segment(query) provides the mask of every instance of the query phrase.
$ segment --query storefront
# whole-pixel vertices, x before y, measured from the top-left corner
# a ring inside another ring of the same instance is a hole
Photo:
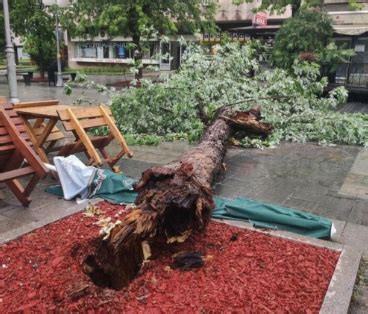
[[[116,38],[112,40],[104,40],[101,38],[91,41],[87,41],[77,38],[73,38],[69,43],[68,47],[69,57],[69,66],[73,68],[81,68],[96,65],[113,65],[117,64],[124,65],[129,65],[133,64],[134,46],[130,40],[126,38]],[[144,48],[143,63],[145,66],[150,65],[160,66],[160,70],[167,71],[178,69],[180,65],[185,48],[178,39],[174,37],[165,42],[155,41],[151,41],[143,43]],[[200,41],[199,37],[190,35],[183,36],[186,42]]]
[[[339,47],[353,49],[355,55],[346,63],[339,66],[336,73],[336,83],[339,84],[354,88],[368,88],[368,11],[366,7],[365,9],[358,11],[333,11],[327,12],[333,21],[336,42]]]

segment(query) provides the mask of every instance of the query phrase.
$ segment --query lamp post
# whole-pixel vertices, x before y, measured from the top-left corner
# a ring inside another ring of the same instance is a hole
[[[61,64],[60,44],[59,31],[59,18],[58,14],[59,2],[58,0],[43,0],[43,4],[48,7],[56,6],[55,7],[54,15],[55,19],[55,29],[57,56],[57,79],[56,86],[58,87],[62,87],[63,85],[62,69]],[[64,2],[66,1],[61,1],[61,6],[65,6]]]
[[[59,87],[63,87],[63,81],[61,65],[60,43],[59,36],[59,23],[58,12],[58,8],[57,6],[56,8],[55,14],[56,26],[56,35],[57,53],[57,70],[58,68],[57,77],[57,81],[56,86]],[[55,1],[56,7],[57,5],[57,0],[55,0]]]
[[[3,0],[3,9],[5,29],[6,41],[6,50],[5,48],[7,63],[7,73],[8,77],[9,95],[9,100],[11,103],[15,103],[19,102],[17,91],[16,68],[14,50],[13,44],[11,38],[10,24],[9,11],[8,0]]]

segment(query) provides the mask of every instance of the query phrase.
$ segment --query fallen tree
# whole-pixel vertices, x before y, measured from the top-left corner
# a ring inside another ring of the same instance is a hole
[[[103,277],[106,285],[118,289],[127,285],[137,274],[144,259],[144,251],[147,244],[164,238],[168,243],[185,241],[193,231],[202,231],[206,228],[211,212],[215,205],[212,197],[211,184],[215,176],[223,165],[223,161],[226,151],[226,143],[234,130],[242,129],[266,136],[272,132],[272,125],[260,121],[261,117],[258,107],[245,112],[232,113],[230,108],[223,108],[218,111],[216,119],[206,130],[199,145],[195,148],[187,152],[178,160],[163,166],[153,167],[145,171],[134,189],[139,193],[136,202],[136,209],[129,213],[122,222],[112,229],[108,238],[102,242],[92,262],[90,256],[88,272],[91,277]]]

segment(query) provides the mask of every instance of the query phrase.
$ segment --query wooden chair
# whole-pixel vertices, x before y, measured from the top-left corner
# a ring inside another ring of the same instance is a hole
[[[48,171],[39,158],[32,149],[30,140],[25,130],[22,119],[15,112],[12,105],[8,104],[0,104],[0,182],[4,182],[8,186],[18,199],[25,207],[29,206],[31,201],[29,197],[39,180],[47,175]],[[18,178],[32,176],[25,189],[18,180]]]
[[[56,147],[55,146],[57,142],[63,140],[66,136],[55,126],[46,140],[44,144],[48,144],[47,148],[45,149],[46,153],[54,152],[60,150],[60,146]],[[20,102],[13,105],[15,109],[35,107],[52,106],[60,104],[58,100],[47,100],[45,101],[40,101]],[[44,119],[40,118],[36,120],[32,128],[35,134],[37,140],[44,132],[46,125],[44,122]]]
[[[103,162],[96,149],[99,150],[105,162],[116,172],[120,171],[119,167],[115,166],[118,161],[126,154],[130,159],[133,155],[131,151],[130,151],[124,138],[115,124],[115,121],[109,108],[103,105],[100,106],[61,110],[58,111],[59,117],[66,131],[72,131],[76,138],[75,142],[67,144],[60,150],[59,155],[66,156],[83,151],[89,159],[89,164],[98,166],[102,166]],[[106,148],[114,138],[120,146],[120,150],[116,155],[112,157],[107,153]],[[105,127],[109,130],[109,134],[105,136],[90,136],[87,132],[99,127]]]

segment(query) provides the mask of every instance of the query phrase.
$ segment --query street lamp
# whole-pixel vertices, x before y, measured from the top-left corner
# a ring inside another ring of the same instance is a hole
[[[6,43],[6,48],[7,70],[9,90],[9,99],[10,103],[15,103],[19,102],[17,94],[16,66],[15,61],[14,49],[13,44],[11,38],[10,24],[9,11],[8,0],[3,0],[3,9],[5,29]]]
[[[59,29],[59,24],[58,9],[59,7],[58,0],[44,0],[43,3],[47,6],[55,5],[56,6],[55,13],[56,33],[57,63],[57,79],[56,86],[59,87],[63,87],[63,80],[61,62],[60,46]],[[65,5],[64,3],[61,4]]]
[[[57,81],[56,86],[59,87],[63,87],[63,81],[61,63],[60,45],[59,34],[59,25],[58,12],[58,8],[56,8],[55,16],[56,22],[56,32],[57,50],[57,66],[58,70],[57,77]],[[56,6],[57,4],[57,0],[55,0]]]

